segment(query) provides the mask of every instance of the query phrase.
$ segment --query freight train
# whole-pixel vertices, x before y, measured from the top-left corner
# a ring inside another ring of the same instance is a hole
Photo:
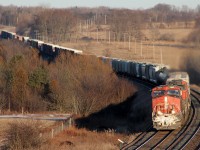
[[[64,47],[63,47],[49,43],[46,43],[43,41],[35,39],[32,39],[29,37],[17,35],[16,33],[7,31],[6,30],[2,30],[1,33],[1,38],[4,39],[11,39],[15,40],[15,39],[23,42],[28,44],[30,46],[39,50],[39,52],[40,52],[49,56],[54,57],[58,55],[61,51],[64,51],[75,54],[82,54],[83,52],[82,50],[78,50],[70,48]]]
[[[165,83],[168,77],[168,72],[169,66],[162,64],[147,63],[134,61],[130,60],[124,60],[116,58],[113,58],[101,56],[97,56],[97,58],[101,60],[102,62],[107,63],[111,66],[116,73],[124,74],[135,77],[140,78],[144,80],[158,84],[160,84]],[[4,30],[4,31],[1,32],[1,38],[6,39],[16,39],[28,44],[32,47],[38,49],[40,53],[42,53],[51,57],[55,57],[58,56],[61,51],[69,52],[70,54],[83,55],[83,51],[65,47],[60,46],[48,43],[46,43],[42,41],[23,36],[17,35],[16,33],[10,32]]]
[[[172,72],[174,73],[170,73],[165,85],[161,85],[156,87],[152,89],[152,115],[153,127],[158,130],[170,130],[180,128],[184,124],[187,119],[189,112],[191,104],[190,94],[189,81],[189,77],[187,73],[185,72]]]

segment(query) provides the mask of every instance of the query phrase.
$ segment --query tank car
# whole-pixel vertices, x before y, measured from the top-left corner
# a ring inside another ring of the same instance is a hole
[[[152,89],[152,115],[153,127],[158,130],[171,130],[176,129],[182,126],[187,118],[190,108],[191,102],[189,88],[189,77],[187,73],[185,72],[176,72],[173,76],[169,77],[166,83],[166,85],[161,85],[156,87]]]

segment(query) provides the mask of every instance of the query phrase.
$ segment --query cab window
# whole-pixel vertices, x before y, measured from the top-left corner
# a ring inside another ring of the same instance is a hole
[[[159,97],[164,95],[165,93],[165,91],[164,90],[161,90],[157,91],[153,91],[153,92],[152,96],[155,97]]]
[[[166,95],[175,96],[179,97],[180,95],[180,91],[178,90],[168,90],[167,93],[168,94]]]

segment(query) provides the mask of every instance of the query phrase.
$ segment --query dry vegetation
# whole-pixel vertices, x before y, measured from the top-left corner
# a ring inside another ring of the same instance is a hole
[[[1,119],[0,122],[0,129],[1,127],[0,133],[0,137],[1,145],[0,149],[17,149],[15,150],[21,149],[25,149],[34,147],[38,147],[42,144],[44,140],[43,138],[39,138],[40,134],[41,133],[45,132],[46,129],[50,128],[55,125],[55,122],[53,121],[41,121],[33,120],[19,119],[15,119],[9,118],[11,119]],[[3,140],[3,144],[2,142]]]
[[[6,134],[7,142],[6,147],[9,149],[17,150],[21,149],[38,148],[43,143],[42,138],[40,138],[40,134],[41,130],[40,128],[40,124],[33,122],[20,122],[16,123],[10,124],[10,126],[8,130],[7,129]]]
[[[126,135],[113,133],[112,130],[110,133],[109,131],[105,132],[98,133],[96,132],[88,131],[85,129],[77,129],[73,127],[71,127],[63,132],[63,133],[55,137],[55,139],[49,140],[46,144],[41,147],[42,150],[44,149],[55,150],[62,150],[66,149],[75,150],[81,150],[79,149],[86,150],[115,150],[119,149],[120,145],[119,144],[118,139],[126,139],[127,137]]]
[[[1,74],[0,78],[1,84],[1,109],[10,109],[13,111],[18,111],[22,110],[28,112],[34,112],[52,110],[63,112],[69,112],[83,115],[87,115],[97,111],[107,106],[112,103],[117,103],[121,102],[134,93],[134,89],[133,85],[124,80],[118,78],[113,72],[109,65],[101,62],[97,57],[81,56],[76,56],[66,53],[62,53],[54,62],[49,64],[41,59],[40,60],[36,49],[32,49],[16,41],[0,41],[1,51]]]
[[[48,142],[42,145],[41,149],[70,149],[74,150],[83,149],[91,150],[96,149],[119,149],[118,137],[127,142],[128,138],[127,135],[130,133],[143,131],[147,124],[151,123],[151,98],[144,89],[140,90],[133,96],[135,89],[133,85],[124,80],[120,79],[114,74],[109,66],[102,63],[97,59],[91,56],[74,57],[71,55],[64,53],[59,56],[54,63],[48,64],[38,57],[36,50],[28,48],[21,43],[6,41],[0,41],[0,56],[1,71],[0,80],[1,84],[0,89],[1,99],[0,108],[20,111],[22,107],[29,112],[53,110],[61,112],[72,112],[80,114],[86,117],[80,117],[75,120],[76,127],[72,127]],[[146,62],[162,63],[170,65],[172,70],[184,70],[188,72],[191,78],[191,82],[200,85],[200,60],[199,41],[200,21],[199,17],[200,7],[198,6],[196,10],[192,10],[186,7],[179,9],[173,6],[164,4],[160,4],[150,9],[142,10],[112,9],[104,7],[96,8],[84,8],[54,9],[38,7],[17,9],[15,6],[7,7],[1,7],[0,12],[0,23],[6,25],[12,25],[17,27],[16,31],[20,34],[69,47],[82,50],[87,54],[101,55]],[[161,50],[163,59],[161,60]]]

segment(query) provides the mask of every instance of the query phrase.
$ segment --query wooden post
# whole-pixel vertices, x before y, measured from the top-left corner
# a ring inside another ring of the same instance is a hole
[[[72,118],[70,118],[69,121],[69,127],[73,126],[72,125]]]
[[[64,129],[64,124],[62,120],[62,132]]]
[[[54,135],[54,129],[52,129],[51,136],[53,139]]]

